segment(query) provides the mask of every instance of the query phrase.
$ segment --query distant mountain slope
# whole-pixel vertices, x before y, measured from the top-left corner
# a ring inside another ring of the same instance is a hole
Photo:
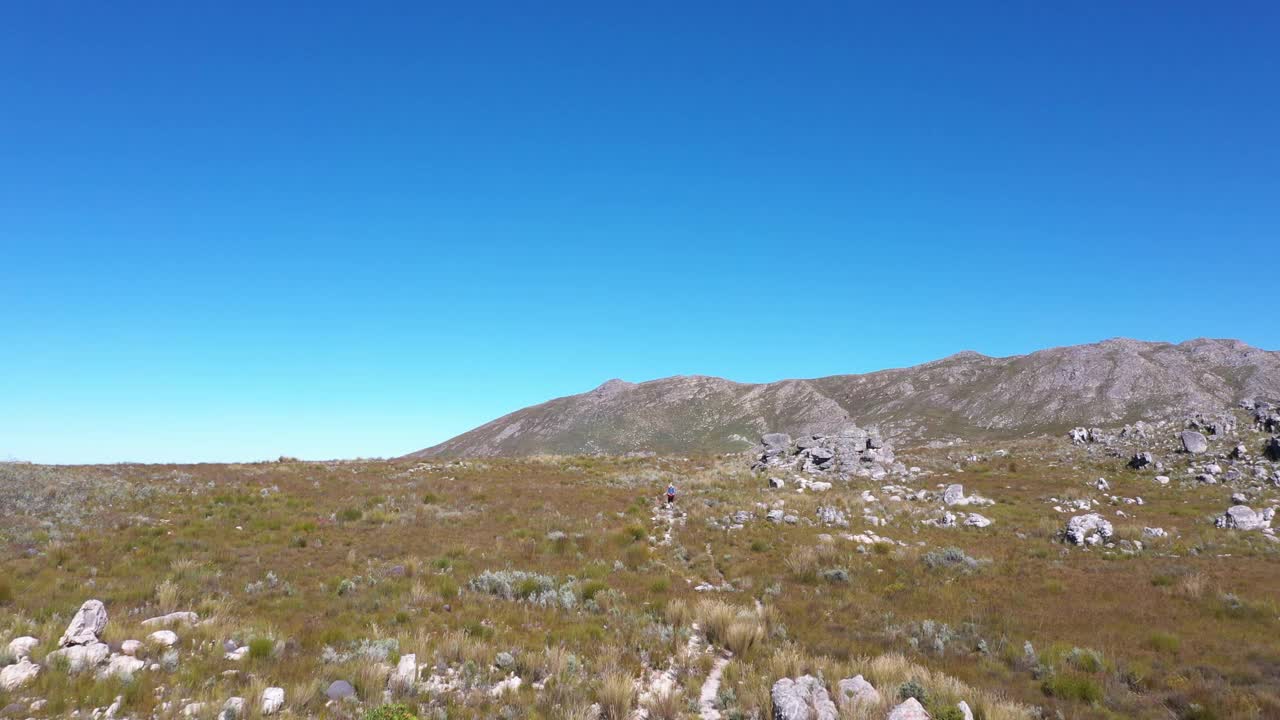
[[[409,457],[603,453],[649,450],[660,452],[721,452],[747,449],[765,430],[797,434],[828,431],[849,417],[864,427],[875,426],[898,442],[948,437],[1004,437],[1062,431],[1076,425],[1109,425],[1171,417],[1190,410],[1219,410],[1246,398],[1280,398],[1280,352],[1260,350],[1234,340],[1197,339],[1174,345],[1114,338],[1100,343],[1044,350],[1021,356],[994,358],[967,352],[914,367],[862,374],[748,385],[706,376],[678,376],[636,384],[614,379],[589,392],[553,400],[512,413],[438,445],[413,453]]]

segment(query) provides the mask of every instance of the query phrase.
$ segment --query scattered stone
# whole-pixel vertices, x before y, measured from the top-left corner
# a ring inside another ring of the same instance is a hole
[[[930,716],[921,704],[914,698],[909,698],[893,709],[885,720],[930,720]]]
[[[243,661],[248,655],[250,649],[247,645],[228,652],[224,656],[225,659],[235,662]]]
[[[28,658],[23,657],[15,664],[9,665],[0,670],[0,688],[7,692],[13,692],[22,688],[34,681],[40,672],[41,666],[34,664]]]
[[[117,678],[126,682],[130,681],[135,673],[141,670],[145,665],[144,661],[128,655],[113,655],[106,666],[99,670],[98,674],[100,678]]]
[[[1217,479],[1212,473],[1202,473],[1195,476],[1198,483],[1212,485],[1217,483]]]
[[[1154,478],[1155,482],[1162,485],[1167,485],[1170,481],[1170,477],[1163,475],[1159,475]]]
[[[837,698],[841,708],[850,708],[858,704],[877,705],[881,702],[881,694],[859,674],[854,677],[841,680],[838,684]]]
[[[772,488],[779,489],[784,488],[786,483],[783,479],[775,477],[770,477],[768,483],[769,487]]]
[[[796,679],[786,678],[778,680],[772,687],[771,694],[774,720],[837,720],[838,712],[821,681],[809,674]]]
[[[1099,478],[1096,483],[1096,486],[1099,491],[1105,492],[1111,490],[1108,481],[1104,478]]]
[[[199,621],[199,616],[193,612],[182,611],[148,619],[141,622],[141,626],[148,627],[156,626],[163,627],[168,627],[178,625],[193,626]]]
[[[7,647],[8,654],[15,660],[30,657],[32,651],[40,644],[37,638],[29,636],[21,636],[10,641]]]
[[[777,524],[783,521],[784,513],[781,509],[774,509],[769,511],[766,516],[766,521]]]
[[[1112,524],[1096,512],[1072,517],[1069,522],[1064,534],[1067,540],[1076,545],[1094,545],[1108,541],[1114,533]]]
[[[1251,530],[1261,530],[1269,528],[1275,513],[1275,508],[1269,508],[1264,511],[1256,511],[1245,505],[1235,505],[1228,510],[1214,522],[1217,527],[1226,529]]]
[[[979,513],[970,513],[967,517],[964,523],[967,526],[980,528],[984,528],[990,526],[992,521]]]
[[[147,640],[152,643],[164,647],[172,647],[178,643],[178,636],[174,632],[167,630],[159,630],[148,635]]]
[[[240,697],[231,697],[225,702],[217,720],[238,720],[244,717],[246,703],[244,698]]]
[[[820,523],[830,526],[849,527],[849,521],[843,512],[837,508],[830,506],[822,506],[817,509],[817,516]]]
[[[1168,533],[1163,528],[1157,527],[1154,528],[1150,527],[1144,527],[1143,532],[1144,537],[1155,538],[1167,537]]]
[[[1179,435],[1184,451],[1193,454],[1202,454],[1208,450],[1208,445],[1206,437],[1200,432],[1192,430],[1184,430]]]
[[[67,661],[68,673],[77,673],[89,668],[95,667],[103,663],[110,654],[110,648],[105,644],[100,642],[88,645],[76,645],[57,650],[49,654],[49,658],[63,658]]]
[[[499,697],[508,692],[517,692],[522,684],[522,679],[514,675],[510,675],[506,678],[498,682],[491,688],[489,692],[492,697]]]
[[[352,685],[348,682],[344,680],[340,680],[332,682],[324,693],[330,700],[339,701],[355,695],[355,691]]]
[[[277,687],[269,687],[264,690],[261,699],[261,711],[263,715],[270,715],[274,714],[280,710],[284,704],[285,696],[284,689]]]
[[[391,686],[396,689],[403,690],[411,689],[417,681],[418,668],[415,654],[407,654],[400,657],[396,668],[389,681]],[[499,667],[504,667],[501,663],[504,655],[511,659],[511,663],[514,664],[514,660],[509,653],[500,653],[498,657]]]
[[[65,647],[91,645],[99,642],[99,636],[106,627],[108,619],[105,607],[101,601],[92,599],[85,602],[76,613],[59,642],[60,647]]]
[[[945,504],[949,506],[954,505],[964,504],[965,498],[963,485],[959,484],[951,484],[944,489],[943,499]]]
[[[1154,455],[1148,451],[1144,451],[1135,454],[1129,462],[1129,467],[1138,470],[1145,469],[1155,464]]]
[[[130,639],[125,641],[121,644],[121,652],[126,655],[135,656],[142,650],[143,644],[137,640]]]

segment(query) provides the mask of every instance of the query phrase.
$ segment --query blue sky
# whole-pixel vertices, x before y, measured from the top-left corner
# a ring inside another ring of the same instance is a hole
[[[1280,350],[1274,304],[1280,204],[1280,12],[1273,3],[815,3],[734,4],[382,3],[265,8],[263,3],[16,3],[0,10],[0,457],[49,462],[253,460],[287,454],[310,458],[396,455],[426,446],[527,404],[588,389],[614,376],[634,381],[695,372],[752,381],[864,371],[923,362],[967,348],[998,356],[1119,336],[1175,341],[1213,335]]]

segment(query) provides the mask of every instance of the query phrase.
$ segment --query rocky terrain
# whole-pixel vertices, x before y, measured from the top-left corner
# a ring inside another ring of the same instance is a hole
[[[592,456],[218,465],[68,467],[0,463],[0,717],[119,719],[305,717],[364,718],[473,718],[866,720],[1280,718],[1280,545],[1274,525],[1280,502],[1280,407],[1254,399],[1202,411],[1065,427],[1051,436],[920,445],[897,440],[849,418],[818,432],[760,432],[743,453],[727,456]],[[674,508],[662,502],[669,483],[678,489]]]
[[[1056,434],[1075,426],[1113,426],[1140,421],[1173,420],[1195,411],[1215,411],[1245,399],[1280,400],[1280,353],[1256,349],[1238,341],[1202,339],[1175,344],[1116,339],[1095,344],[1049,349],[1022,356],[993,359],[970,351],[911,368],[763,384],[745,384],[704,376],[673,377],[636,384],[613,379],[592,391],[520,410],[409,457],[476,457],[551,454],[654,452],[664,453],[737,452],[748,449],[762,433],[774,431],[792,435],[829,434],[853,419],[896,442],[950,441],[957,438],[997,440],[1039,434]]]

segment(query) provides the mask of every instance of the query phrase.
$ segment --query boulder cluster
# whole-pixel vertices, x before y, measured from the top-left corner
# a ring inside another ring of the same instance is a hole
[[[838,681],[834,701],[821,679],[810,674],[795,678],[783,678],[775,682],[771,690],[773,720],[836,720],[841,717],[859,717],[882,703],[881,693],[861,675]],[[890,710],[886,720],[928,720],[930,715],[916,698],[908,697]],[[954,709],[958,717],[968,720],[972,720],[974,716],[968,704],[962,700]]]
[[[759,470],[778,468],[797,468],[808,473],[825,473],[881,479],[891,472],[905,472],[905,467],[896,462],[893,448],[882,439],[878,432],[865,430],[854,424],[849,424],[832,433],[805,435],[793,440],[787,433],[767,433],[761,436],[757,459],[752,468]]]

